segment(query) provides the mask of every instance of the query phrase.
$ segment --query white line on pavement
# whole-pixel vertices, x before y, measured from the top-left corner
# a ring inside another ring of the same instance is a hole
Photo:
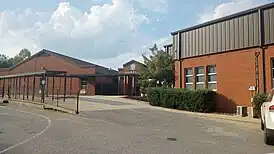
[[[0,113],[0,115],[7,115],[7,113]]]
[[[20,110],[16,110],[11,108],[5,107],[1,107],[0,105],[0,108],[6,108],[11,110],[15,110],[15,111],[28,114],[38,116],[47,120],[48,122],[48,124],[45,129],[44,129],[40,132],[29,138],[17,143],[18,144],[15,144],[1,151],[0,150],[0,154],[3,153],[4,153],[14,148],[27,142],[41,135],[46,132],[49,128],[51,124],[51,120],[49,118],[42,115],[37,114],[25,111]]]

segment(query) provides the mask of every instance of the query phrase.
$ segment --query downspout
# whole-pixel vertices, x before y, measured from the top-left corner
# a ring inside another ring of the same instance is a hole
[[[263,69],[262,67],[263,71],[262,69],[263,79],[263,93],[266,93],[266,77],[265,68],[266,70],[265,65],[265,47],[264,46],[260,49],[262,49],[262,55],[263,61],[262,59]]]
[[[178,38],[178,44],[177,42],[178,46],[177,48],[178,50],[177,49],[178,54],[177,54],[179,57],[179,65],[180,69],[179,67],[180,73],[180,88],[183,88],[182,83],[182,69],[181,54],[181,38],[180,31],[177,35],[179,36],[177,36]]]
[[[262,52],[262,70],[263,80],[262,78],[263,82],[263,93],[266,93],[266,75],[265,71],[266,73],[265,66],[265,52],[266,46],[264,46],[265,42],[265,37],[264,22],[264,17],[263,10],[259,9],[258,11],[259,15],[259,19],[260,35],[260,45],[259,45]]]

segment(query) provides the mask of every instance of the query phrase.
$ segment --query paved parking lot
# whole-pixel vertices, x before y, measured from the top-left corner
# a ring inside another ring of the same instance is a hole
[[[274,147],[263,144],[263,134],[258,125],[251,124],[198,117],[187,114],[168,112],[146,107],[146,105],[130,105],[112,104],[111,108],[109,103],[97,100],[99,104],[102,103],[106,105],[106,109],[90,110],[85,110],[81,112],[81,116],[77,116],[56,112],[44,110],[35,106],[14,103],[4,107],[0,107],[0,153],[18,153],[22,154],[39,153],[104,153],[161,153],[165,154],[174,153],[178,154],[187,153],[207,153],[211,154],[230,153],[252,153],[256,154],[260,153],[269,153],[274,151]],[[132,106],[132,108],[124,108],[121,106]]]

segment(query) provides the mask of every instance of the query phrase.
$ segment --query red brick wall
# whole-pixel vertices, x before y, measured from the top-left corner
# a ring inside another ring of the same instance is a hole
[[[49,70],[60,71],[65,71],[69,72],[66,74],[95,74],[95,68],[91,67],[87,68],[82,68],[78,67],[71,63],[53,56],[44,56],[40,57],[37,57],[23,63],[19,65],[10,71],[2,74],[3,75],[12,74],[23,73],[32,72],[36,72],[41,71],[41,67],[43,66],[45,68]],[[55,89],[54,93],[56,94],[58,89],[60,89],[60,94],[64,94],[64,78],[61,79],[61,87],[60,84],[60,78],[55,78],[55,86],[54,84]],[[76,94],[79,91],[80,87],[80,81],[78,78],[74,78],[72,82],[72,94]],[[88,94],[91,95],[95,95],[95,83],[93,82],[88,84],[89,89],[90,87]],[[48,90],[50,96],[52,92],[52,78],[49,78],[49,81]],[[70,78],[67,78],[67,84],[66,82],[67,90],[66,94],[70,94]],[[36,88],[39,89],[39,79],[37,76],[36,81]],[[30,78],[30,83],[32,83],[32,78]],[[30,84],[30,88],[32,88],[32,84]],[[23,80],[21,80],[22,84],[23,86]]]
[[[179,88],[180,86],[180,62],[179,61],[175,61],[175,87]]]
[[[207,65],[216,65],[217,81],[217,91],[220,95],[217,101],[217,110],[221,112],[236,112],[236,106],[239,105],[251,106],[251,92],[248,90],[249,86],[255,86],[255,51],[261,52],[261,49],[253,48],[255,49],[251,49],[233,52],[229,52],[217,54],[185,59],[182,62],[182,76],[183,88],[184,86],[184,68],[194,67],[201,66],[205,66],[205,71]],[[266,68],[267,84],[269,90],[270,88],[270,66],[270,62],[269,58],[274,56],[274,47],[270,47],[266,52]],[[262,89],[262,54],[260,54],[259,61],[260,87],[260,92]],[[178,65],[180,64],[178,60],[175,64],[176,73],[180,73]],[[179,76],[175,81],[177,89],[179,86]]]

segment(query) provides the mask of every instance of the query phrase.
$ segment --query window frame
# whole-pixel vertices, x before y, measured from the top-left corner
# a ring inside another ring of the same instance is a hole
[[[217,91],[218,87],[217,89],[217,72],[216,65],[207,65],[206,67],[207,71],[206,69],[207,72],[207,90],[209,86],[208,85],[211,84],[215,84],[216,86],[216,88],[214,89],[210,89],[213,91]],[[213,76],[214,74],[216,76],[216,80],[214,81],[209,81],[209,76]],[[215,72],[210,72],[209,69],[211,67],[215,67]]]
[[[193,74],[193,69],[191,66],[190,68],[186,68],[184,69],[185,73],[185,89],[188,89],[187,86],[192,85],[192,88],[190,89],[193,89],[193,78],[194,74],[193,76],[194,72]],[[186,82],[188,81],[187,78],[190,77],[191,77],[192,81],[191,79],[191,82]],[[191,74],[187,74],[187,70],[191,70]]]
[[[203,79],[203,82],[197,82],[197,78],[203,76],[205,79],[205,71],[204,73],[205,69],[204,66],[198,66],[196,67],[195,68],[195,89],[197,89],[197,85],[203,85],[203,88],[205,88],[205,82]],[[201,68],[203,69],[203,74],[199,73],[201,74],[198,74],[198,69]]]
[[[88,85],[88,81],[86,80],[81,79],[80,83],[80,87],[83,91],[83,89],[87,90]],[[82,84],[85,83],[87,84]]]

